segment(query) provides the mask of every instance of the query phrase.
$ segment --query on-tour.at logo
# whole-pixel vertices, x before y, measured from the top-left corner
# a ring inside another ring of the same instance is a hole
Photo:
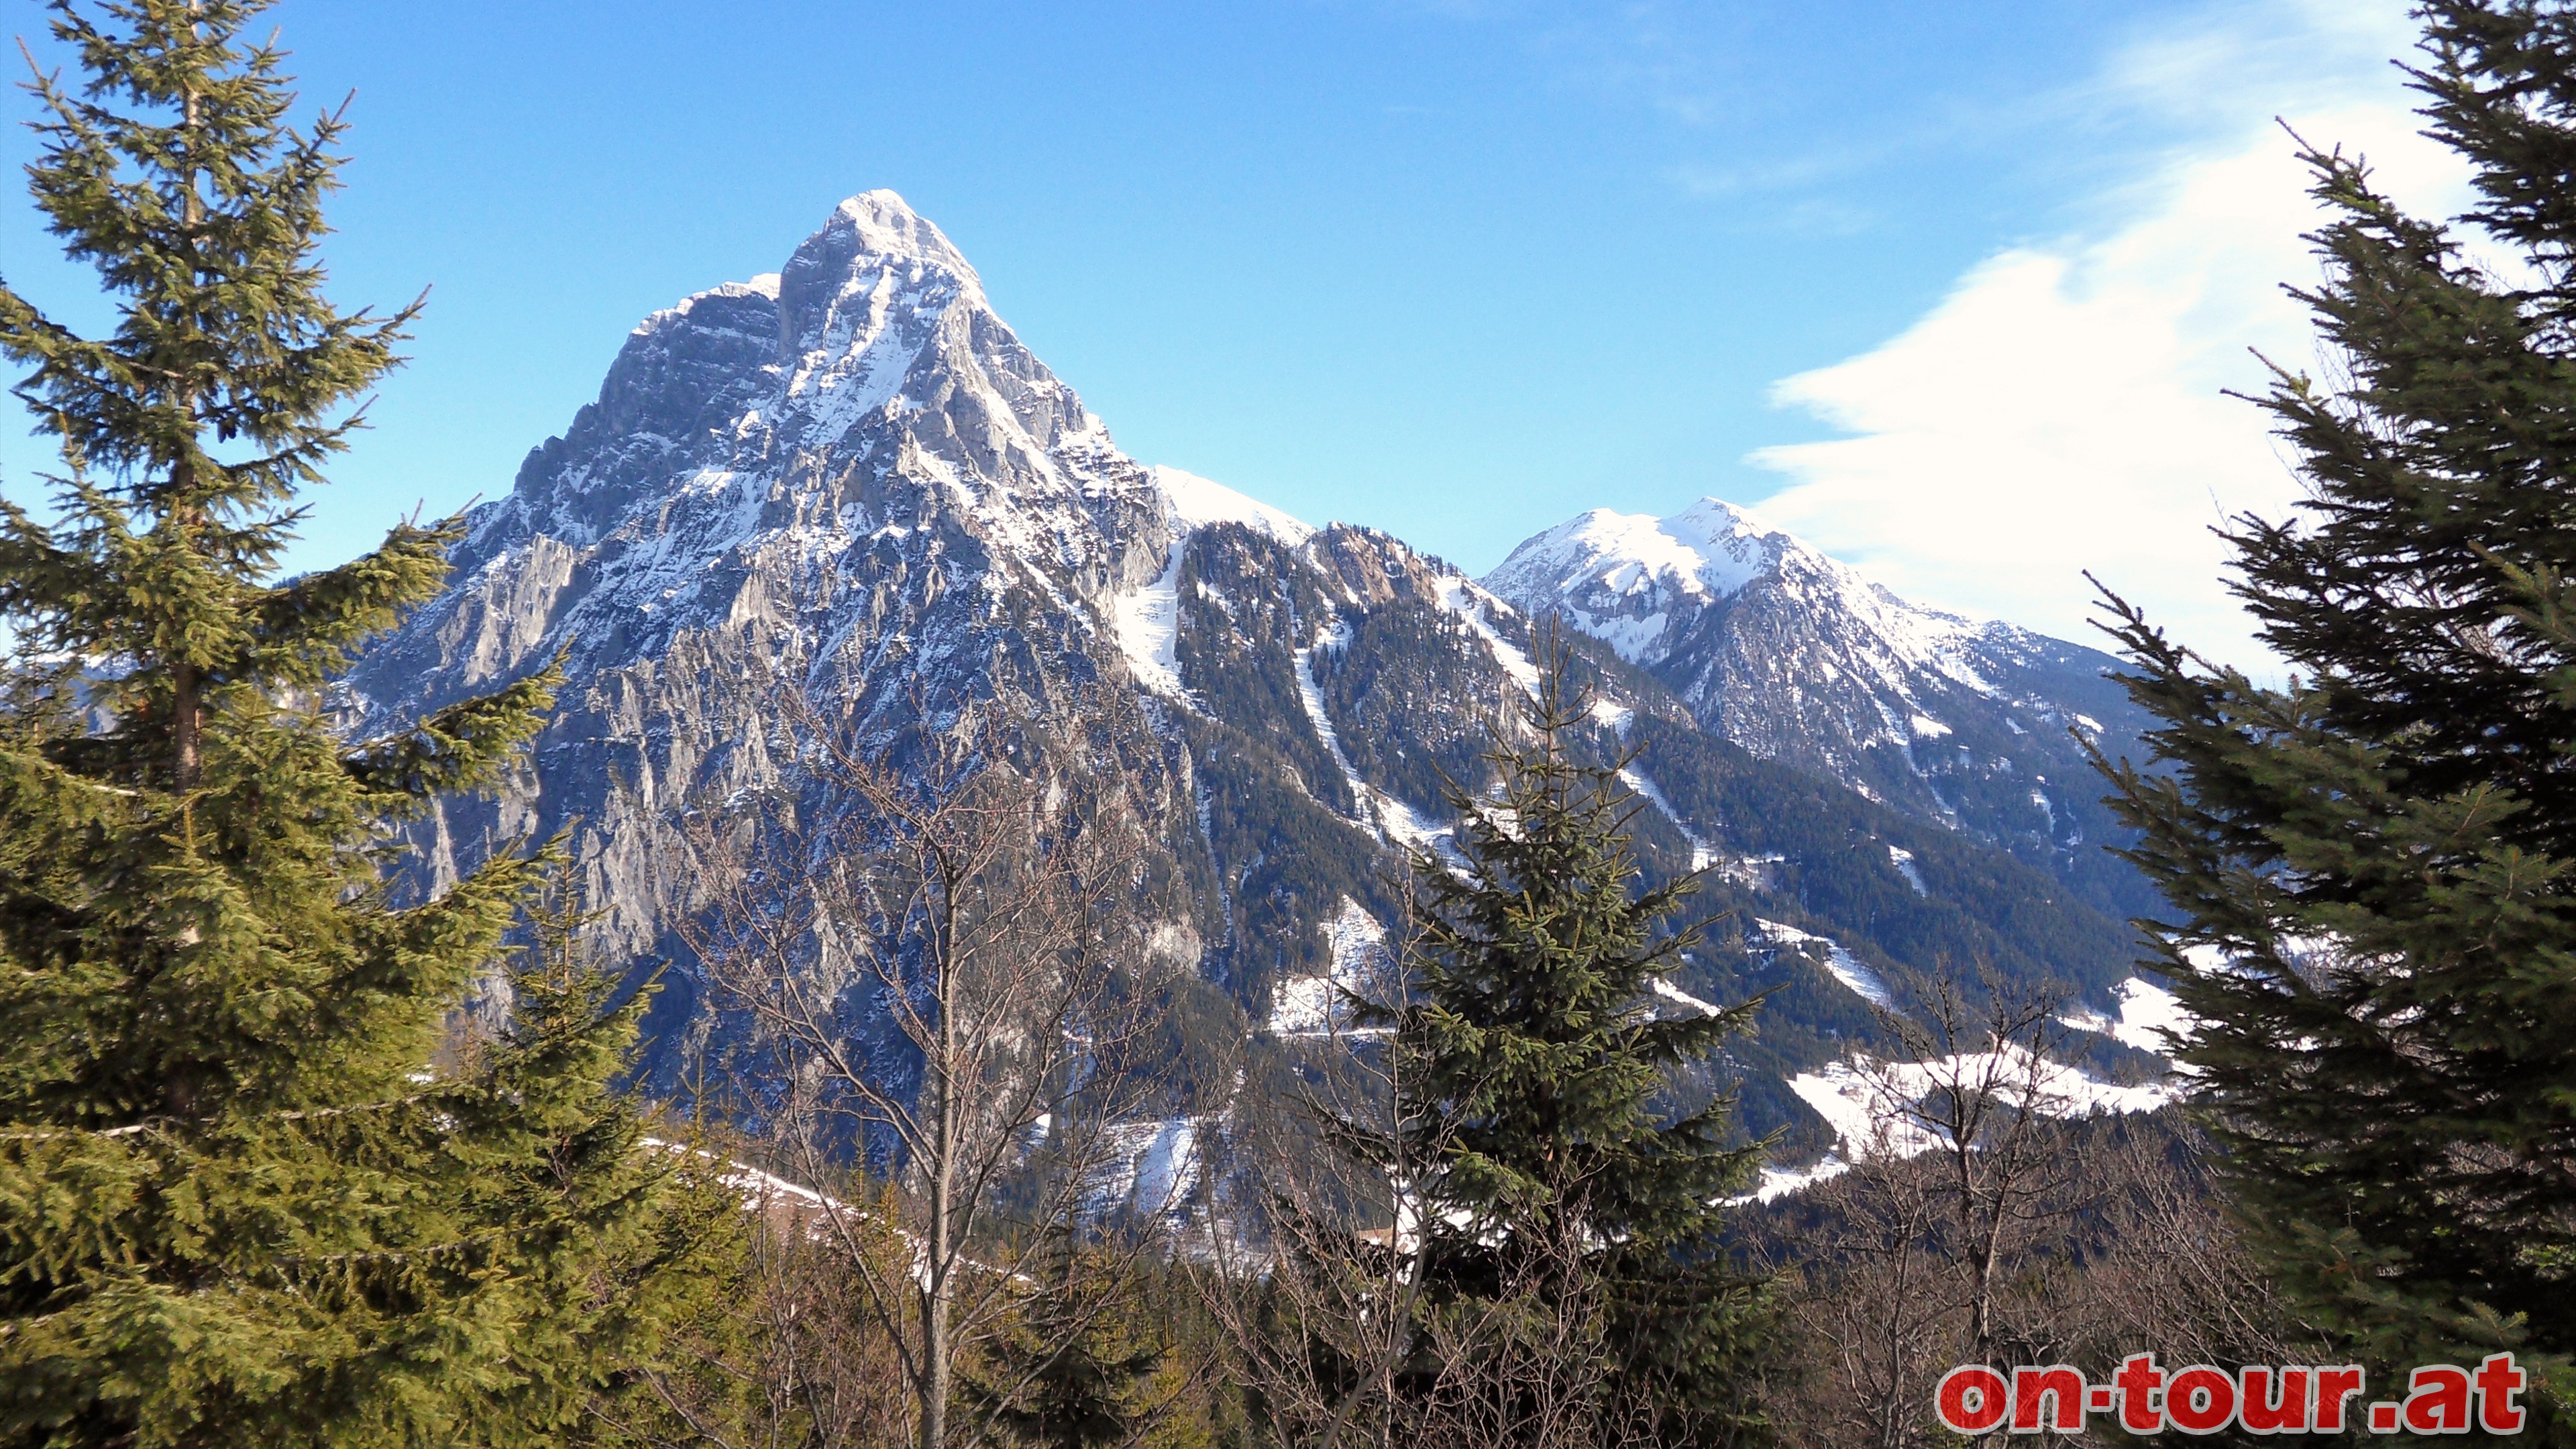
[[[1956,1432],[1981,1435],[2008,1426],[2012,1432],[2082,1432],[2089,1414],[2115,1414],[2121,1428],[2140,1435],[2172,1430],[2201,1436],[2236,1427],[2252,1433],[2468,1434],[2473,1427],[2500,1436],[2521,1433],[2526,1412],[2515,1402],[2527,1379],[2510,1352],[2487,1356],[2474,1370],[2440,1363],[2410,1370],[2405,1398],[2352,1404],[2367,1395],[2365,1371],[2359,1366],[2246,1366],[2234,1374],[2204,1363],[2165,1373],[2150,1352],[2129,1355],[2108,1383],[2091,1383],[2071,1365],[2020,1366],[2006,1373],[1981,1364],[1950,1369],[1939,1382],[1936,1403],[1939,1421]]]

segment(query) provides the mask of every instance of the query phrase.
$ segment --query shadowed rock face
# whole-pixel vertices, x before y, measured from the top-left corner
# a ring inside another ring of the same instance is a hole
[[[700,293],[636,327],[591,403],[528,456],[508,497],[472,512],[447,591],[367,652],[339,701],[353,731],[372,732],[564,657],[567,684],[525,767],[491,798],[451,802],[417,829],[414,888],[437,890],[492,849],[566,830],[611,959],[671,962],[647,1065],[668,1087],[690,1048],[726,1038],[673,928],[705,901],[706,863],[692,858],[683,820],[763,791],[810,797],[780,723],[782,697],[804,698],[863,750],[905,753],[967,711],[1008,710],[1040,725],[1020,767],[1056,789],[1115,795],[1156,844],[1136,892],[1132,949],[1193,972],[1205,990],[1190,1019],[1201,1045],[1235,1045],[1398,917],[1407,852],[1442,847],[1444,777],[1480,788],[1485,724],[1523,694],[1533,640],[1522,612],[1441,562],[1367,528],[1312,528],[1203,479],[1135,462],[990,308],[975,272],[934,227],[882,190],[846,200],[776,273]],[[1588,645],[1579,671],[1603,697],[1589,749],[1650,744],[1668,777],[1636,825],[1647,870],[1684,871],[1695,858],[1754,863],[1712,880],[1712,897],[1845,942],[1869,970],[1900,985],[1938,951],[2060,973],[2110,1005],[2120,931],[2036,872],[1787,766],[1803,764],[1909,807],[1898,787],[1947,790],[1936,769],[1854,774],[1839,762],[1880,748],[1813,670],[1849,667],[1869,646],[1785,566],[1722,606],[1672,616],[1652,656]],[[2090,665],[2016,630],[1959,644],[1961,669],[1926,664],[1900,682],[1924,711],[1968,732],[1944,687],[2010,711],[2017,682]],[[1821,1003],[1777,1071],[1832,1054],[1839,985],[1759,943],[1711,951],[1693,990],[1714,999],[1806,970]],[[1555,605],[1526,568],[1496,591]]]

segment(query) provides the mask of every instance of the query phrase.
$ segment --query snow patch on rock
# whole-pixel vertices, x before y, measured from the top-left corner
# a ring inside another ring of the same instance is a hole
[[[1387,1029],[1349,1025],[1343,993],[1364,990],[1386,963],[1386,929],[1355,900],[1344,895],[1339,913],[1325,924],[1331,961],[1326,974],[1286,979],[1276,987],[1267,1027],[1279,1036],[1380,1035]]]
[[[1189,698],[1180,678],[1175,652],[1178,629],[1178,580],[1184,559],[1184,547],[1177,543],[1170,548],[1168,562],[1156,580],[1133,592],[1117,596],[1113,601],[1112,621],[1115,638],[1138,682],[1155,693],[1184,702]]]
[[[1760,934],[1773,945],[1801,949],[1813,945],[1824,947],[1825,967],[1838,981],[1874,1006],[1892,1010],[1895,1004],[1894,994],[1884,981],[1840,943],[1778,922],[1757,918],[1756,927]]]
[[[1104,1130],[1105,1166],[1091,1179],[1089,1197],[1095,1210],[1123,1210],[1179,1225],[1185,1222],[1206,1170],[1203,1134],[1223,1131],[1222,1119],[1213,1113],[1115,1124]]]
[[[2133,1048],[2161,1055],[2170,1051],[2173,1038],[2187,1038],[2200,1024],[2170,990],[2135,975],[2119,983],[2113,990],[2120,1007],[2116,1019],[2097,1011],[2085,1010],[2063,1014],[2058,1020],[2072,1028],[2110,1037]]]
[[[1913,852],[1889,843],[1887,847],[1891,862],[1918,895],[1928,897],[1930,893],[1922,877]]]
[[[1292,547],[1305,543],[1317,530],[1283,511],[1215,482],[1176,468],[1156,464],[1148,472],[1172,519],[1175,543],[1212,523],[1236,523],[1250,527]]]

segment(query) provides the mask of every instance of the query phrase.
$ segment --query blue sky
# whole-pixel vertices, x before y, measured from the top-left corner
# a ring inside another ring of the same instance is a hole
[[[2221,506],[2286,507],[2289,476],[2250,410],[2216,395],[2248,381],[2244,344],[2300,345],[2273,283],[2299,271],[2302,208],[2273,115],[2399,153],[2401,180],[2437,204],[2456,181],[2414,142],[2387,61],[2407,40],[2401,5],[2374,0],[1995,0],[1580,4],[1310,0],[1217,4],[287,3],[274,12],[308,100],[356,92],[350,166],[327,255],[345,301],[397,302],[434,287],[407,369],[390,380],[294,561],[304,567],[351,554],[416,503],[436,512],[505,492],[520,458],[589,399],[628,327],[688,292],[773,269],[845,194],[892,186],[958,242],[1002,313],[1138,457],[1210,476],[1310,519],[1371,523],[1479,571],[1521,539],[1590,506],[1669,514],[1706,492],[1750,502],[1917,598],[2077,635],[2091,565],[2219,648],[2242,653],[2202,530]],[[79,323],[104,315],[14,194],[0,223],[0,268],[14,286]],[[44,450],[0,428],[0,489],[27,498]],[[36,6],[5,0],[0,11],[46,55]],[[15,129],[0,144],[13,169],[32,149]]]

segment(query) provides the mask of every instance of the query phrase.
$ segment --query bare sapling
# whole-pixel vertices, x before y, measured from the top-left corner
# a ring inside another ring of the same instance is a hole
[[[2079,1175],[2057,1125],[2077,1106],[2070,1094],[2078,1075],[2063,1062],[2069,1029],[2061,1021],[2063,999],[2050,992],[2025,989],[1988,975],[1975,1003],[1957,975],[1945,972],[1933,979],[1916,1015],[1882,1013],[1904,1048],[1903,1058],[1873,1075],[1884,1121],[1928,1147],[1967,1320],[1964,1348],[1973,1362],[1994,1363],[2002,1351],[2040,1347],[2011,1332],[1999,1312],[2003,1284],[2022,1253],[2046,1240],[2077,1208]]]
[[[831,1246],[900,1364],[920,1449],[950,1443],[959,1363],[1050,1282],[1037,1263],[1050,1231],[1097,1231],[1137,1252],[1192,1184],[1185,1173],[1148,1181],[1117,1169],[1134,1151],[1134,1120],[1160,1099],[1154,1065],[1137,1059],[1156,985],[1130,909],[1141,878],[1141,842],[1114,739],[1036,741],[1034,725],[988,707],[960,709],[950,725],[870,747],[802,701],[786,700],[778,727],[796,765],[779,786],[698,816],[693,844],[707,871],[706,905],[685,929],[721,1005],[745,1020],[764,1095],[752,1096],[781,1168],[814,1185],[854,1178],[853,1164],[877,1163],[892,1190],[815,1203],[808,1232]],[[888,1212],[908,1245],[908,1262],[878,1251]]]
[[[1881,1008],[1880,1021],[1899,1049],[1887,1060],[1858,1062],[1870,1124],[1866,1136],[1841,1143],[1848,1169],[1809,1190],[1795,1214],[1811,1226],[1772,1245],[1771,1255],[1801,1279],[1787,1310],[1808,1348],[1807,1382],[1780,1396],[1784,1422],[1797,1433],[1895,1449],[1946,1442],[1929,1408],[1939,1376],[1957,1362],[2049,1362],[2070,1345],[2065,1301],[2025,1291],[2033,1265],[2055,1254],[2096,1189],[2064,1127],[2077,1103],[2060,998],[1988,976],[1975,989],[1947,970],[1933,978],[1906,1011]]]
[[[1230,1125],[1229,1178],[1203,1283],[1207,1309],[1233,1349],[1239,1376],[1282,1444],[1305,1446],[1393,1445],[1406,1426],[1404,1377],[1424,1349],[1419,1300],[1423,1239],[1416,1226],[1410,1185],[1426,1175],[1404,1155],[1413,1147],[1392,1128],[1405,1060],[1379,1032],[1351,1030],[1347,1012],[1335,1010],[1317,1040],[1289,1044],[1288,1083],[1275,1092],[1247,1094]]]

